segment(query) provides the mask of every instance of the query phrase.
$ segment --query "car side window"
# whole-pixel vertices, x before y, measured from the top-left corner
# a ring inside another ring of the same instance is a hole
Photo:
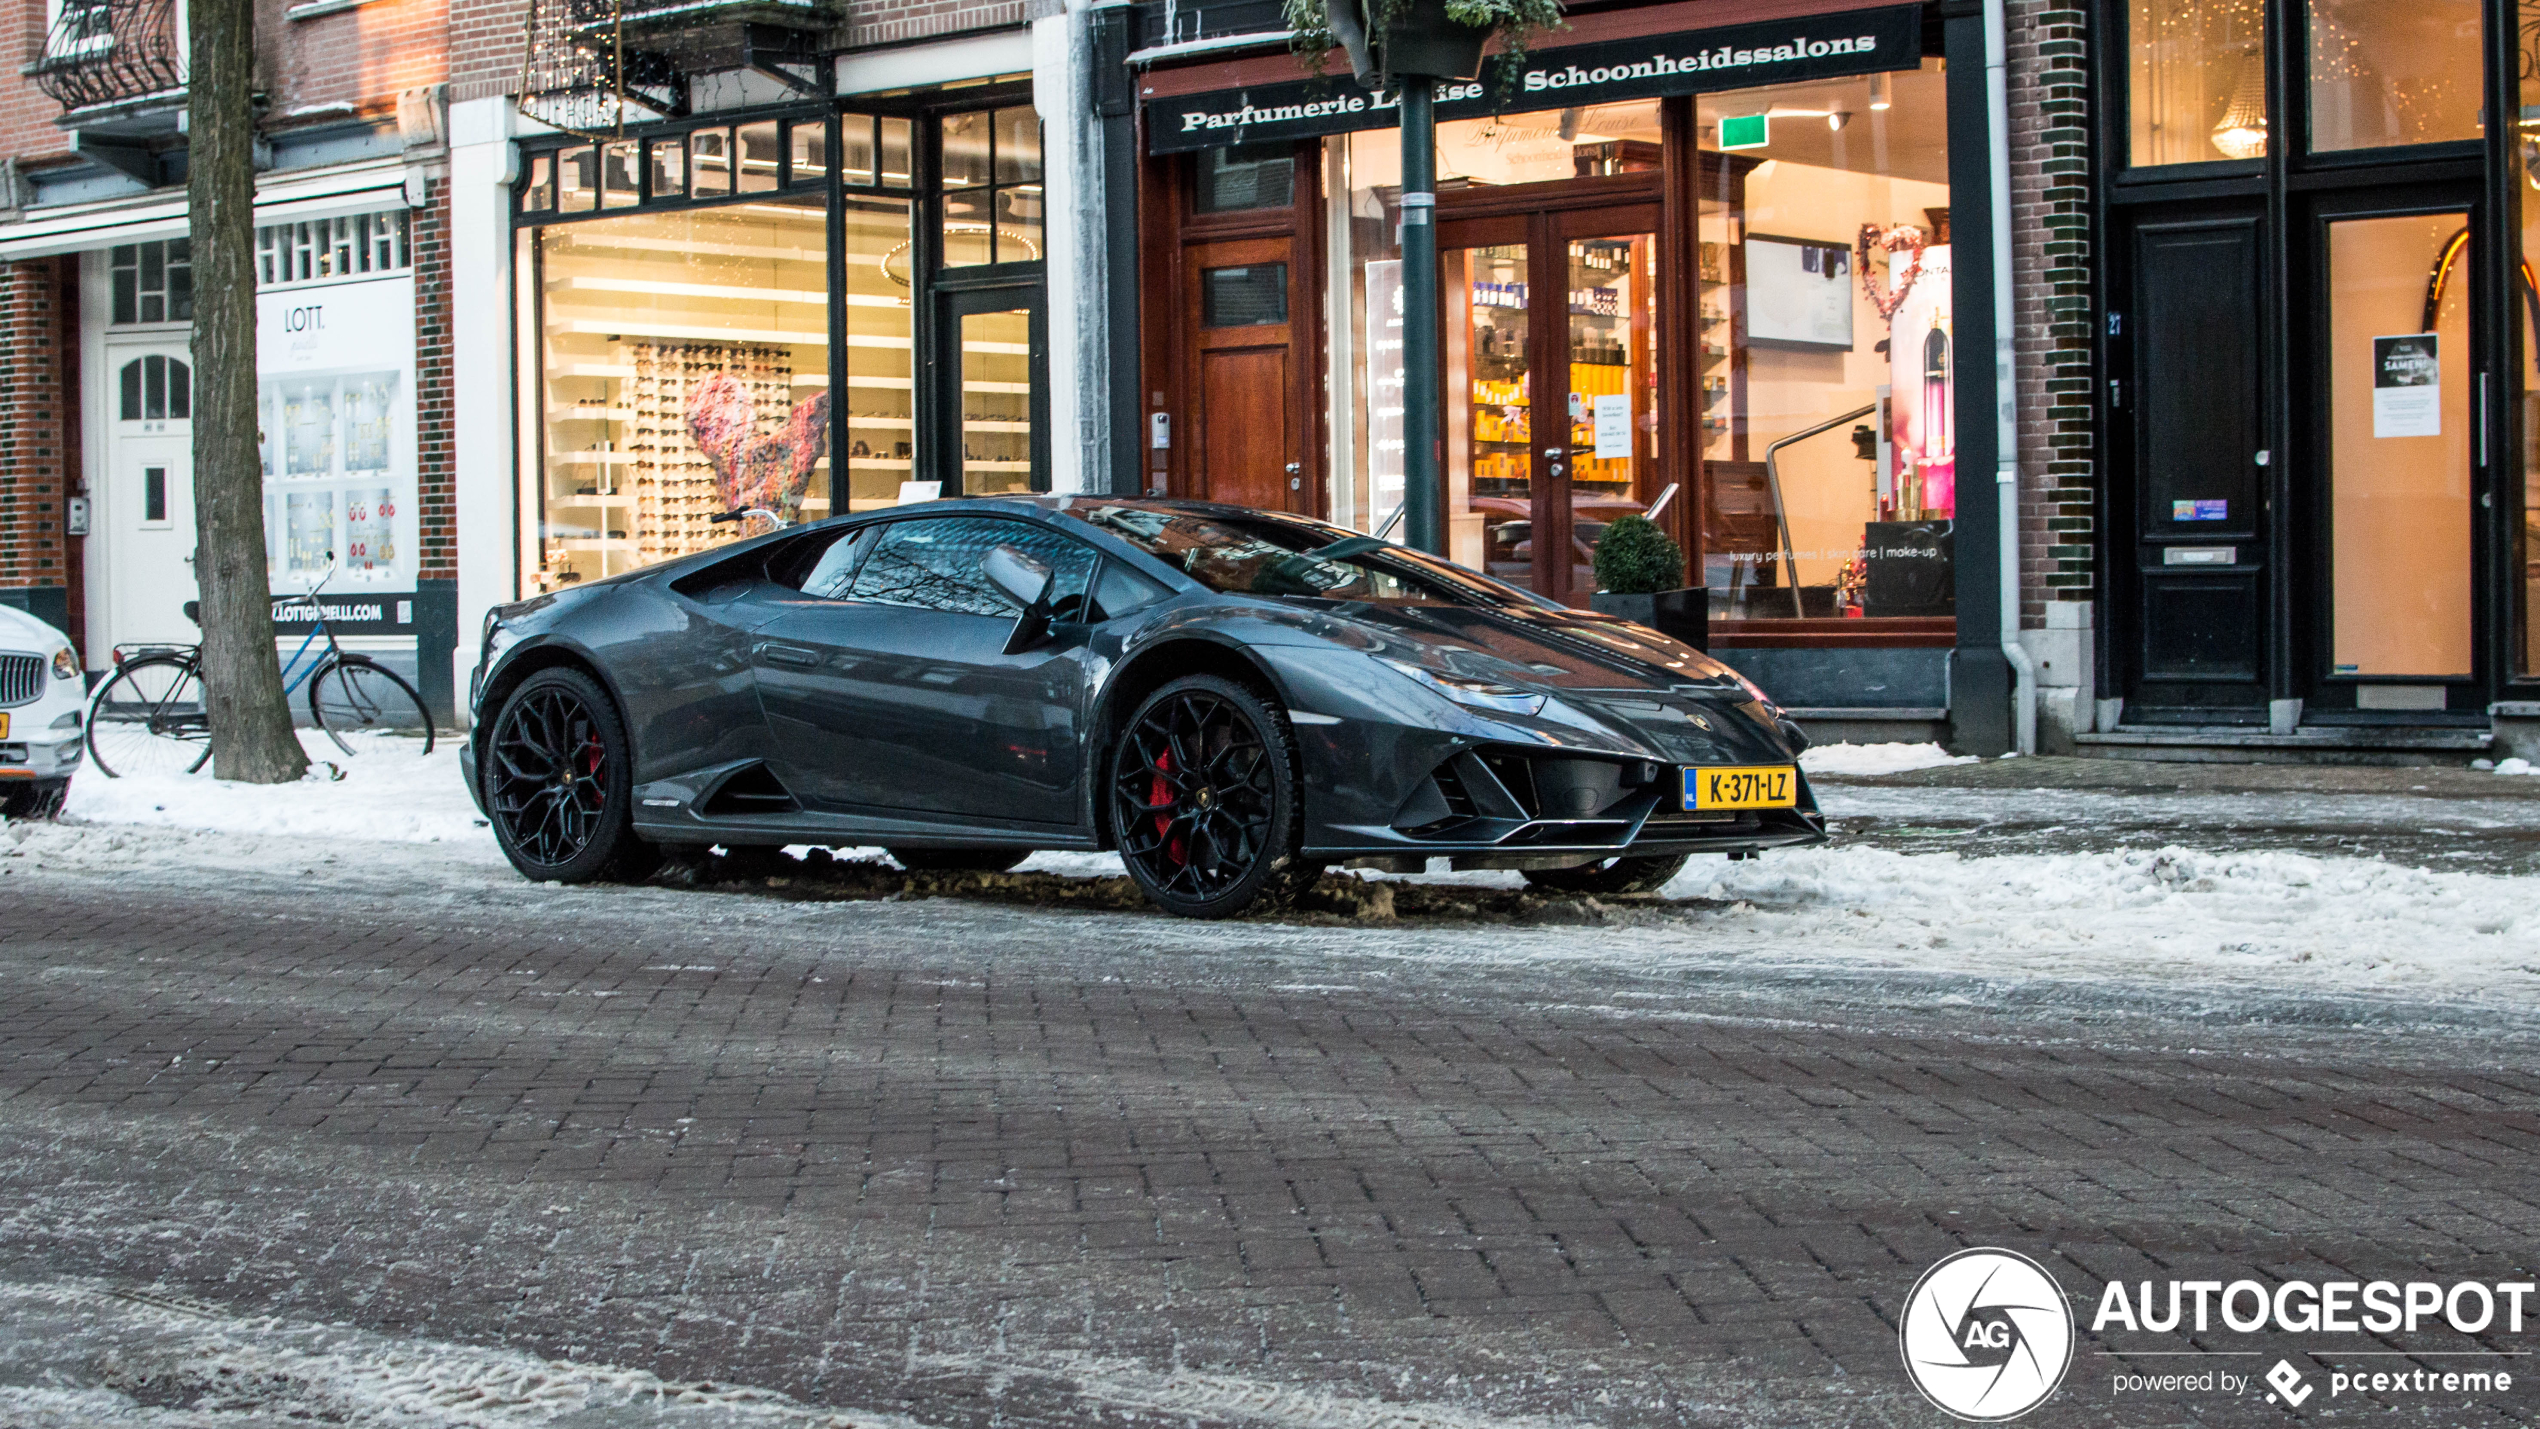
[[[1087,618],[1097,622],[1112,619],[1130,613],[1165,597],[1169,592],[1160,584],[1113,559],[1106,562],[1096,588],[1094,608]]]
[[[872,553],[857,571],[848,592],[851,599],[998,617],[1012,617],[1017,607],[986,578],[981,566],[990,551],[1008,545],[1053,570],[1052,602],[1059,619],[1078,619],[1098,557],[1092,549],[1048,528],[990,517],[943,517],[898,521],[884,527]]]
[[[786,557],[789,568],[781,571],[771,568],[771,578],[794,587],[806,595],[823,599],[847,599],[849,584],[863,555],[874,543],[875,528],[865,527],[850,531],[831,541],[814,556],[808,551]]]

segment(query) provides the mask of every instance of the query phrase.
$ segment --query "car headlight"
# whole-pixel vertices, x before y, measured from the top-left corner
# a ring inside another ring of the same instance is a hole
[[[1546,695],[1478,678],[1434,670],[1412,663],[1379,656],[1381,662],[1452,701],[1468,707],[1496,712],[1532,715],[1540,713],[1547,702]]]
[[[66,646],[54,652],[51,663],[56,678],[67,680],[80,678],[82,673],[78,659],[72,649]]]

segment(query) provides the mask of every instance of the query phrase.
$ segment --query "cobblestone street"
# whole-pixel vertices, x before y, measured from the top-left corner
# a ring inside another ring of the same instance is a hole
[[[1593,928],[1494,929],[1494,939],[1539,939],[1545,960],[1460,961],[1475,929],[1196,925],[1140,914],[1048,912],[958,901],[818,903],[699,889],[533,889],[478,861],[378,865],[314,843],[255,872],[146,859],[122,873],[16,870],[0,971],[0,1280],[237,1317],[271,1316],[769,1389],[804,1401],[946,1425],[1091,1425],[1108,1414],[1194,1423],[1941,1423],[1898,1370],[1895,1322],[1916,1276],[1961,1245],[1998,1244],[2036,1256],[2060,1278],[2084,1332],[2071,1378],[2039,1423],[2273,1422],[2274,1404],[2112,1401],[2108,1354],[2170,1339],[2087,1332],[2108,1278],[2530,1278],[2540,1024],[2516,1011],[2287,988],[2283,994],[1837,967],[1722,942],[1655,969],[1599,957]],[[0,1332],[0,1384],[124,1384],[134,1363],[25,1318]],[[2530,1418],[2522,1388],[2487,1402],[2315,1400],[2302,1417],[2465,1424]],[[2448,1348],[2521,1348],[2503,1334]]]

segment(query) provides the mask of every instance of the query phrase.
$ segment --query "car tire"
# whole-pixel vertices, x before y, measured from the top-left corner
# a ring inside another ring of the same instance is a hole
[[[967,872],[992,874],[1010,871],[1030,857],[1031,849],[998,847],[932,848],[891,848],[884,850],[907,871],[949,873]]]
[[[502,851],[522,875],[535,881],[570,883],[642,880],[660,866],[662,850],[632,833],[633,762],[631,744],[613,701],[595,679],[576,668],[554,667],[533,673],[506,697],[486,738],[479,770],[483,805]]]
[[[1299,759],[1287,714],[1268,693],[1216,675],[1192,675],[1172,681],[1147,696],[1121,725],[1107,780],[1114,839],[1132,879],[1151,902],[1174,915],[1213,920],[1286,905],[1318,878],[1322,868],[1301,857],[1304,823]],[[1176,750],[1201,767],[1198,779],[1177,768]]]
[[[1569,894],[1598,895],[1646,894],[1658,891],[1682,870],[1690,855],[1623,856],[1583,866],[1564,869],[1525,870],[1522,877],[1535,888]]]
[[[11,781],[0,794],[0,818],[15,820],[49,820],[59,817],[68,789],[68,780],[41,780],[37,781]]]

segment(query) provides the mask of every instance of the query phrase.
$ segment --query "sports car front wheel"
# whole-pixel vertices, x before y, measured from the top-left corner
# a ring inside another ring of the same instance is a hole
[[[635,837],[631,829],[632,763],[630,743],[613,702],[595,680],[578,670],[556,667],[532,673],[503,703],[483,750],[483,801],[500,847],[518,871],[532,880],[573,883],[643,879],[659,865],[660,849]]]
[[[1218,676],[1193,675],[1170,682],[1147,697],[1127,720],[1113,754],[1110,781],[1113,827],[1125,866],[1145,896],[1170,913],[1195,918],[1228,918],[1258,905],[1283,905],[1315,880],[1321,870],[1300,858],[1302,828],[1299,763],[1286,713],[1261,692]]]

